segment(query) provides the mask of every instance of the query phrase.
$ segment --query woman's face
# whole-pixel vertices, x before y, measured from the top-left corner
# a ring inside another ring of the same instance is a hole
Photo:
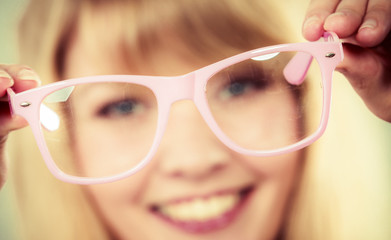
[[[208,127],[195,106],[191,101],[180,101],[172,105],[166,129],[161,143],[151,162],[142,170],[129,178],[113,183],[87,186],[86,190],[96,211],[112,234],[118,239],[198,239],[249,239],[274,239],[282,225],[301,167],[302,152],[298,152],[269,158],[259,158],[242,155],[228,148],[218,140]],[[102,128],[103,121],[89,121],[85,124],[81,123],[92,106],[80,104],[75,110],[75,128],[78,134],[75,139],[76,159],[83,163],[84,171],[98,172],[109,169],[99,169],[96,163],[117,158],[130,159],[137,150],[128,143],[145,141],[149,134],[148,130],[142,134],[137,130],[129,131],[125,128],[104,132]],[[102,49],[92,49],[87,39],[78,34],[72,42],[66,61],[65,74],[67,78],[90,75],[111,74],[134,74],[120,56]],[[173,75],[189,72],[199,66],[190,63],[176,57],[164,48],[158,48],[154,62],[161,62],[158,74]],[[100,113],[108,114],[110,118],[116,118],[134,105],[125,104],[120,106],[111,105],[107,108],[101,108]],[[79,95],[86,98],[91,98],[91,103],[102,101],[99,92],[105,90],[100,88]],[[273,134],[273,139],[286,140],[285,129],[269,129]],[[296,113],[289,107],[279,107],[279,115],[282,119]],[[292,95],[288,94],[282,106],[293,106],[295,101]],[[147,116],[138,120],[129,120],[148,122],[156,116]],[[136,94],[151,94],[143,89],[139,89]],[[267,115],[256,120],[267,122]],[[85,132],[99,132],[100,134],[82,134]],[[135,112],[143,112],[142,105],[139,111],[136,105]],[[297,124],[286,128],[297,129]],[[255,119],[248,117],[248,124]],[[121,137],[116,139],[115,130]],[[78,103],[76,96],[72,102]],[[229,120],[225,128],[230,127]],[[101,151],[103,145],[107,151]],[[205,65],[211,62],[205,61]]]

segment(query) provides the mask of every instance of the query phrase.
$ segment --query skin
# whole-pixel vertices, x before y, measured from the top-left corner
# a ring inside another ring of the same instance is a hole
[[[387,0],[344,0],[340,1],[334,0],[327,1],[319,0],[312,0],[309,5],[303,26],[303,36],[309,40],[315,40],[319,38],[324,30],[336,32],[346,43],[344,47],[345,57],[343,62],[338,68],[346,77],[371,111],[383,120],[391,122],[391,103],[390,73],[389,69],[390,61],[382,56],[390,52],[391,2]],[[218,163],[202,168],[204,174],[199,173],[187,175],[179,174],[179,170],[174,168],[177,164],[165,164],[159,167],[165,169],[161,174],[174,179],[186,176],[190,185],[177,186],[177,189],[186,189],[193,184],[195,179],[200,183],[200,176],[205,176],[205,171],[210,174],[215,170],[223,176],[233,169],[237,169],[235,173],[247,181],[239,184],[253,183],[262,184],[255,176],[269,176],[269,179],[282,179],[284,175],[286,180],[274,182],[278,187],[273,187],[273,181],[269,182],[270,189],[264,185],[254,197],[261,196],[262,192],[269,191],[268,196],[276,196],[282,193],[286,198],[290,187],[287,181],[295,178],[295,165],[286,166],[282,164],[277,164],[273,166],[262,166],[265,172],[260,173],[256,170],[248,176],[248,169],[245,165],[241,167],[237,165],[237,161],[228,161],[226,156],[219,159]],[[116,203],[120,207],[126,197],[126,192],[133,187],[135,182],[141,184],[144,180],[142,175],[111,185],[103,185],[90,188],[91,196],[110,227],[118,226],[118,229],[112,229],[119,235],[127,235],[125,226],[121,227],[120,220],[115,219],[116,210],[105,205],[106,202]],[[12,87],[17,93],[35,87],[39,85],[39,78],[32,70],[24,66],[14,65],[0,65],[0,97],[5,95],[5,89]],[[0,103],[0,151],[4,148],[5,140],[9,132],[26,126],[26,122],[16,116],[10,117],[7,104]],[[3,150],[0,161],[0,187],[4,184],[6,172]],[[150,193],[145,193],[141,204],[168,199],[164,196],[152,197]],[[280,219],[273,219],[269,237],[274,234],[279,225]],[[216,190],[204,186],[197,194],[204,195]],[[264,209],[266,205],[250,205],[248,209]],[[166,227],[157,227],[156,233],[168,231]],[[279,202],[276,209],[284,209],[285,202]],[[143,172],[147,173],[157,166],[152,165]],[[195,166],[183,166],[188,171]],[[274,212],[272,216],[283,216]],[[228,187],[218,185],[218,189]],[[259,226],[249,226],[255,230]],[[172,196],[181,194],[171,192]],[[139,200],[132,198],[131,203]],[[117,194],[124,190],[124,195]],[[139,223],[150,218],[143,218]],[[247,218],[258,217],[248,215]],[[122,214],[129,214],[130,207],[128,211]],[[234,159],[241,159],[238,155]],[[98,192],[106,194],[101,196]],[[162,157],[161,153],[156,158]],[[156,188],[151,187],[151,191]],[[97,198],[98,194],[102,198]],[[279,192],[275,192],[278,188]],[[267,215],[267,211],[263,212]],[[238,228],[242,227],[234,225]]]
[[[172,106],[166,130],[156,154],[146,168],[129,178],[114,183],[86,186],[84,187],[102,220],[116,239],[159,239],[163,236],[168,239],[190,240],[197,239],[274,239],[280,230],[292,192],[298,179],[302,165],[302,151],[263,159],[241,155],[224,146],[214,135],[206,124],[192,102],[188,101],[180,101]],[[234,220],[228,224],[210,231],[194,233],[171,225],[150,211],[155,206],[163,206],[169,203],[192,200],[198,198],[210,198],[224,192],[234,195],[247,186],[252,186],[253,190],[245,205]],[[80,100],[73,112],[76,131],[78,135],[74,140],[77,149],[76,158],[85,163],[83,167],[87,173],[101,172],[94,163],[108,159],[117,159],[125,157],[125,163],[138,149],[132,149],[131,136],[117,142],[118,137],[96,138],[96,129],[105,129],[105,121],[93,119],[89,111],[94,108],[94,101],[89,101],[89,96],[99,103],[95,96],[103,94],[89,94],[83,91],[82,95],[75,93],[74,101],[78,102],[77,97],[87,99],[88,104],[84,105]],[[77,34],[70,46],[65,72],[66,78],[98,74],[132,74],[128,66],[123,64],[112,52],[95,51],[89,47],[89,39],[85,39],[82,34]],[[166,52],[164,46],[156,50],[154,60],[161,58],[159,62],[164,64],[163,70],[159,71],[159,75],[175,75],[190,72],[195,66]],[[285,119],[294,114],[292,108],[281,105],[278,119]],[[273,135],[286,138],[285,129],[278,128],[273,130]],[[287,99],[281,102],[293,104],[295,102],[289,94],[284,94]],[[100,146],[110,147],[112,151],[96,151]],[[291,129],[298,127],[292,123]],[[208,63],[200,63],[201,67]],[[111,130],[107,135],[112,136]]]
[[[311,41],[319,38],[324,30],[335,32],[341,38],[345,41],[344,48],[344,61],[338,66],[337,70],[344,74],[358,94],[373,113],[380,118],[391,123],[391,82],[390,61],[389,56],[391,52],[391,37],[390,33],[391,25],[391,1],[387,0],[346,0],[342,1],[332,0],[327,1],[319,0],[312,0],[308,8],[303,26],[303,34],[305,38]]]
[[[387,0],[339,0],[324,1],[320,0],[312,0],[308,7],[302,29],[304,38],[311,41],[318,39],[324,30],[334,31],[346,41],[344,49],[345,57],[343,62],[339,66],[337,70],[343,73],[371,111],[385,121],[391,122],[391,112],[387,110],[391,108],[390,96],[391,92],[390,81],[390,61],[382,57],[390,51],[391,10],[391,2]],[[28,67],[21,65],[0,65],[0,97],[5,96],[5,89],[13,87],[16,92],[20,92],[38,86],[40,81],[36,73]],[[4,149],[5,140],[9,132],[27,126],[27,122],[17,116],[10,117],[8,104],[0,103],[0,150]],[[6,169],[3,152],[0,161],[0,187],[5,183]],[[366,24],[367,21],[374,23],[373,28]]]
[[[0,65],[0,97],[5,96],[7,88],[12,87],[15,91],[20,92],[36,87],[40,85],[40,81],[38,75],[30,68],[26,66],[20,65]],[[5,161],[5,153],[4,149],[6,140],[9,132],[27,126],[27,122],[22,118],[18,116],[10,116],[9,106],[7,102],[0,102],[0,189],[5,182],[6,178],[7,168]]]

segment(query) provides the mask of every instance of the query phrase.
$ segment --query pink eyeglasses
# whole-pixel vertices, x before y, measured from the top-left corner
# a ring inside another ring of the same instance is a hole
[[[171,105],[176,101],[188,99],[193,101],[209,127],[219,140],[232,150],[242,154],[262,157],[288,153],[304,148],[318,139],[324,132],[328,121],[331,95],[331,82],[334,69],[343,59],[342,45],[335,33],[325,33],[323,38],[317,42],[285,44],[256,49],[226,59],[181,76],[165,77],[126,75],[114,75],[86,77],[61,81],[16,94],[11,88],[7,90],[12,113],[23,117],[29,122],[43,157],[49,169],[55,177],[64,181],[77,184],[92,184],[112,182],[130,176],[141,170],[153,157],[162,138],[168,118]]]

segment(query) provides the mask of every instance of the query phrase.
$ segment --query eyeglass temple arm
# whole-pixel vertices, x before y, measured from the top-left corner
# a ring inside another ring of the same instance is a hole
[[[283,71],[284,76],[288,82],[289,83],[293,85],[298,85],[302,84],[304,80],[311,63],[313,59],[313,57],[311,54],[303,52],[298,52],[288,63],[285,67]],[[323,36],[320,40],[327,41],[325,42],[340,41],[335,33],[325,32]]]

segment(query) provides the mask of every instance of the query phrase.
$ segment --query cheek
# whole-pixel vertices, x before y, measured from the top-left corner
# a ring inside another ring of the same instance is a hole
[[[243,148],[253,150],[272,150],[294,144],[303,138],[301,125],[303,120],[301,115],[298,111],[298,106],[297,101],[290,91],[285,90],[277,93],[270,93],[266,97],[260,94],[245,103],[232,104],[229,108],[227,107],[217,110],[214,115],[219,126],[226,135],[230,139]]]
[[[257,179],[248,208],[249,212],[245,215],[242,227],[243,231],[241,239],[274,239],[280,230],[289,211],[289,207],[294,195],[300,179],[300,175],[303,165],[303,152],[295,152],[295,153],[266,158],[246,157],[241,156],[240,160],[247,165],[247,169],[249,169]],[[254,235],[249,235],[251,233]]]
[[[272,157],[261,157],[243,156],[240,158],[242,163],[248,167],[259,180],[259,189],[262,196],[260,202],[266,202],[269,198],[269,207],[274,209],[278,202],[282,202],[289,201],[289,196],[295,189],[299,182],[300,178],[305,162],[305,150],[300,150],[292,153],[274,156]]]
[[[98,177],[111,176],[130,170],[142,161],[149,152],[154,135],[154,131],[144,132],[140,134],[134,131],[128,131],[126,124],[122,124],[126,126],[107,127],[108,123],[97,123],[93,121],[79,121],[76,130],[77,134],[74,138],[74,147],[76,159],[83,176],[94,177]]]
[[[148,207],[143,202],[142,198],[144,190],[149,187],[149,179],[152,177],[148,166],[135,175],[134,175],[125,179],[107,184],[89,185],[85,186],[85,190],[93,207],[103,223],[110,231],[116,235],[121,235],[122,238],[118,237],[118,239],[128,239],[130,236],[133,239],[147,239],[146,235],[148,235],[150,230],[150,226],[145,224],[152,221],[149,213],[148,215]]]
[[[241,159],[243,162],[258,175],[262,177],[265,181],[269,180],[278,181],[289,181],[298,176],[299,176],[304,165],[305,154],[305,150],[300,150],[291,153],[269,157],[257,157],[247,156]]]
[[[86,186],[87,191],[95,202],[103,209],[107,208],[110,209],[110,208],[114,209],[119,206],[125,204],[131,206],[136,203],[140,201],[140,194],[147,183],[146,180],[149,174],[144,171],[142,171],[137,174],[126,179],[111,183],[106,184],[90,185]]]

